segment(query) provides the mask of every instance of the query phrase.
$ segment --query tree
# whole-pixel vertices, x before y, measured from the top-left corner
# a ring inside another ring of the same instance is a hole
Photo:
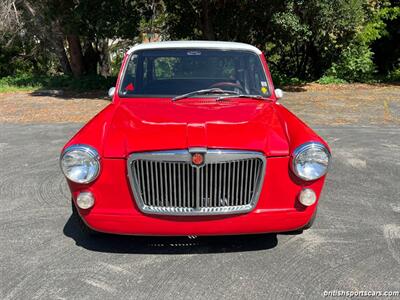
[[[65,75],[72,72],[74,76],[78,77],[84,74],[97,73],[106,76],[110,75],[110,57],[109,48],[110,40],[123,39],[133,40],[139,36],[140,23],[144,15],[149,9],[148,1],[142,0],[71,0],[5,0],[6,4],[0,11],[1,18],[7,21],[2,23],[0,27],[0,36],[7,36],[17,43],[23,40],[28,40],[45,46],[45,51],[51,51],[58,59],[58,64]],[[34,56],[39,56],[36,52]]]
[[[199,0],[188,1],[164,0],[166,12],[169,16],[164,28],[171,38],[196,39],[212,39],[245,42],[255,45],[266,51],[273,69],[292,77],[298,77],[304,79],[312,79],[319,78],[323,73],[338,57],[338,53],[348,45],[350,39],[357,31],[363,20],[364,14],[363,8],[364,0],[321,0],[255,1],[234,0],[230,1],[216,0],[211,1]]]
[[[105,76],[110,75],[109,39],[135,39],[139,34],[139,25],[143,14],[150,8],[145,4],[149,1],[99,0],[48,0],[47,18],[51,20],[59,20],[64,32],[67,37],[71,62],[71,66],[76,76],[80,76],[82,74],[97,73],[93,66],[98,64],[100,73]]]
[[[371,19],[369,29],[371,27],[377,31],[370,40],[371,44],[371,51],[375,54],[373,60],[377,67],[377,71],[382,75],[386,76],[391,72],[398,70],[400,74],[400,1],[396,0],[386,1],[386,2],[382,9],[377,10]]]
[[[54,54],[58,59],[63,72],[67,74],[71,72],[68,59],[63,44],[63,37],[57,22],[49,22],[43,17],[42,12],[45,7],[41,1],[37,1],[33,4],[26,0],[13,1],[7,0],[5,4],[0,11],[1,19],[5,20],[0,28],[0,42],[4,50],[17,47],[20,49],[19,58],[24,57],[32,62],[35,70],[39,71],[38,61],[44,61],[46,57],[45,66],[50,63],[49,59],[52,55],[49,52]]]
[[[315,80],[327,73],[353,80],[374,76],[375,63],[382,75],[399,69],[399,27],[400,9],[398,0],[251,0],[97,0],[2,0],[5,4],[0,7],[0,60],[16,62],[15,68],[29,72],[61,73],[77,76],[92,74],[109,75],[120,60],[123,50],[133,43],[158,39],[195,39],[245,42],[256,46],[265,52],[273,74],[283,78],[298,78],[304,80]]]

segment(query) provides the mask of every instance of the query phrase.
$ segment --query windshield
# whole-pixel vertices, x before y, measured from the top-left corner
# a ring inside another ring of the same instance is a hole
[[[255,53],[243,51],[223,50],[189,49],[160,49],[158,50],[147,50],[137,51],[131,54],[122,78],[119,93],[121,97],[148,97],[152,96],[171,97],[200,90],[211,89],[218,89],[235,92],[244,95],[258,95],[264,97],[269,97],[269,89],[266,77],[260,59]],[[203,94],[202,97],[216,97],[211,94]]]

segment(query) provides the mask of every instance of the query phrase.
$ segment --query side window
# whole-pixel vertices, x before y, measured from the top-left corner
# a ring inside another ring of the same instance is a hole
[[[138,56],[136,55],[132,55],[128,63],[126,73],[128,75],[132,78],[135,78],[136,76],[136,69],[138,60]]]
[[[134,91],[135,87],[136,72],[138,60],[138,56],[133,54],[128,62],[125,74],[124,80],[121,87],[121,91],[123,94],[127,94]]]

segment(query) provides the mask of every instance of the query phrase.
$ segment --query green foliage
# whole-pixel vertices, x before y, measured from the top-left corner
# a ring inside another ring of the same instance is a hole
[[[307,82],[304,80],[302,80],[296,77],[290,77],[286,75],[283,73],[281,73],[273,68],[269,71],[271,71],[271,74],[275,88],[286,86],[295,85],[299,85],[304,84]]]
[[[111,73],[114,77],[118,76],[122,63],[124,56],[125,53],[123,51],[119,51],[118,49],[114,52],[114,56],[115,55],[111,61]]]
[[[387,29],[387,25],[386,21],[396,20],[400,15],[400,7],[390,7],[388,2],[384,1],[383,2],[384,7],[377,9],[371,9],[369,19],[364,25],[362,30],[357,36],[359,41],[365,44],[369,44],[374,41],[388,35],[389,33]]]
[[[392,80],[392,72],[394,75],[396,70],[400,69],[400,3],[396,0],[392,0],[392,6],[383,8],[383,12],[378,13],[383,16],[382,20],[384,33],[372,42],[371,48],[374,53],[374,63],[376,64],[378,72],[378,76],[383,77],[388,76],[387,80]],[[397,6],[394,5],[397,1]]]
[[[206,1],[208,5],[199,0],[192,1],[164,0],[168,18],[164,28],[172,39],[213,39],[246,42],[254,45],[265,51],[271,64],[278,72],[290,77],[295,77],[307,80],[319,78],[338,58],[342,49],[346,48],[362,23],[364,18],[363,0],[325,0],[253,1]]]
[[[363,82],[372,80],[377,71],[374,61],[374,54],[371,49],[371,44],[375,41],[389,35],[386,21],[391,21],[397,19],[400,15],[400,7],[391,7],[388,1],[376,2],[375,6],[372,1],[365,12],[367,20],[360,29],[360,30],[356,32],[351,40],[351,43],[341,51],[338,58],[325,73],[328,77],[337,78],[352,82]]]
[[[19,54],[20,52],[19,47],[14,46],[5,48],[0,46],[0,77],[3,76],[13,75],[13,70],[18,70],[24,72],[31,72],[32,70],[32,66],[29,62],[25,62],[19,58]]]
[[[47,2],[46,10],[43,13],[46,18],[50,20],[56,20],[60,22],[64,30],[69,34],[76,34],[86,37],[90,40],[94,40],[102,38],[128,38],[132,39],[136,38],[139,33],[139,23],[143,17],[149,13],[150,6],[148,1],[142,0],[131,1],[119,0],[85,0],[73,1],[51,0],[38,0]]]
[[[317,83],[322,84],[344,84],[348,82],[344,80],[333,76],[329,76],[325,75],[316,81]]]
[[[0,79],[0,92],[19,91],[17,90],[26,91],[44,89],[59,89],[75,91],[83,91],[102,90],[106,91],[109,87],[115,86],[116,81],[116,77],[104,77],[96,75],[84,76],[78,79],[73,77],[64,75],[52,76],[34,76],[26,74],[20,74],[22,75],[4,77]]]
[[[49,74],[54,68],[54,56],[47,50],[42,48],[45,46],[38,43],[32,43],[21,38],[14,43],[8,46],[2,44],[0,39],[0,77],[14,75],[29,73],[30,74]]]
[[[387,80],[385,81],[396,82],[400,82],[400,67],[396,69],[392,71],[391,71],[385,79]]]
[[[276,85],[299,84],[320,78],[318,82],[349,81],[368,81],[374,78],[396,78],[400,63],[400,10],[399,0],[254,0],[250,1],[242,0],[193,0],[189,1],[171,0],[72,0],[36,0],[32,1],[15,1],[19,16],[18,29],[0,33],[0,77],[13,76],[20,80],[24,73],[46,78],[51,75],[55,76],[54,83],[67,88],[95,88],[104,79],[94,76],[86,76],[74,83],[72,79],[59,75],[74,72],[75,75],[94,73],[117,76],[126,49],[133,44],[143,41],[144,37],[159,36],[164,40],[189,39],[201,39],[235,41],[252,44],[264,51],[267,57]],[[46,85],[53,85],[47,80]],[[71,44],[71,36],[75,42]]]
[[[36,76],[36,78],[30,75],[23,75],[19,74],[21,75],[9,76],[0,78],[0,92],[4,92],[25,91],[31,91],[37,89],[42,88],[42,85],[40,81]]]
[[[339,78],[351,82],[363,82],[371,80],[375,71],[375,66],[372,60],[373,52],[365,45],[353,44],[343,50],[339,59],[338,63],[333,63],[331,68],[325,74],[330,77]]]

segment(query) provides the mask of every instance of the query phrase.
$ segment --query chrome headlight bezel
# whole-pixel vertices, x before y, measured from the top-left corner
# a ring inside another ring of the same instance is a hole
[[[307,181],[311,181],[316,180],[324,176],[325,176],[329,169],[331,158],[331,154],[327,147],[321,143],[317,142],[308,142],[299,146],[293,151],[291,164],[291,168],[295,175],[301,179]],[[324,171],[317,175],[318,176],[310,177],[305,175],[300,172],[297,166],[300,156],[309,151],[322,151],[326,156],[328,161],[326,165]]]
[[[100,161],[100,157],[96,149],[88,145],[80,144],[76,144],[66,148],[62,153],[60,157],[60,166],[63,173],[66,178],[71,181],[80,184],[87,184],[92,182],[97,178],[100,173],[101,166]],[[90,177],[85,179],[78,179],[71,176],[66,168],[64,164],[64,160],[66,156],[72,153],[79,153],[83,157],[90,160],[95,169],[96,170],[92,171]]]

